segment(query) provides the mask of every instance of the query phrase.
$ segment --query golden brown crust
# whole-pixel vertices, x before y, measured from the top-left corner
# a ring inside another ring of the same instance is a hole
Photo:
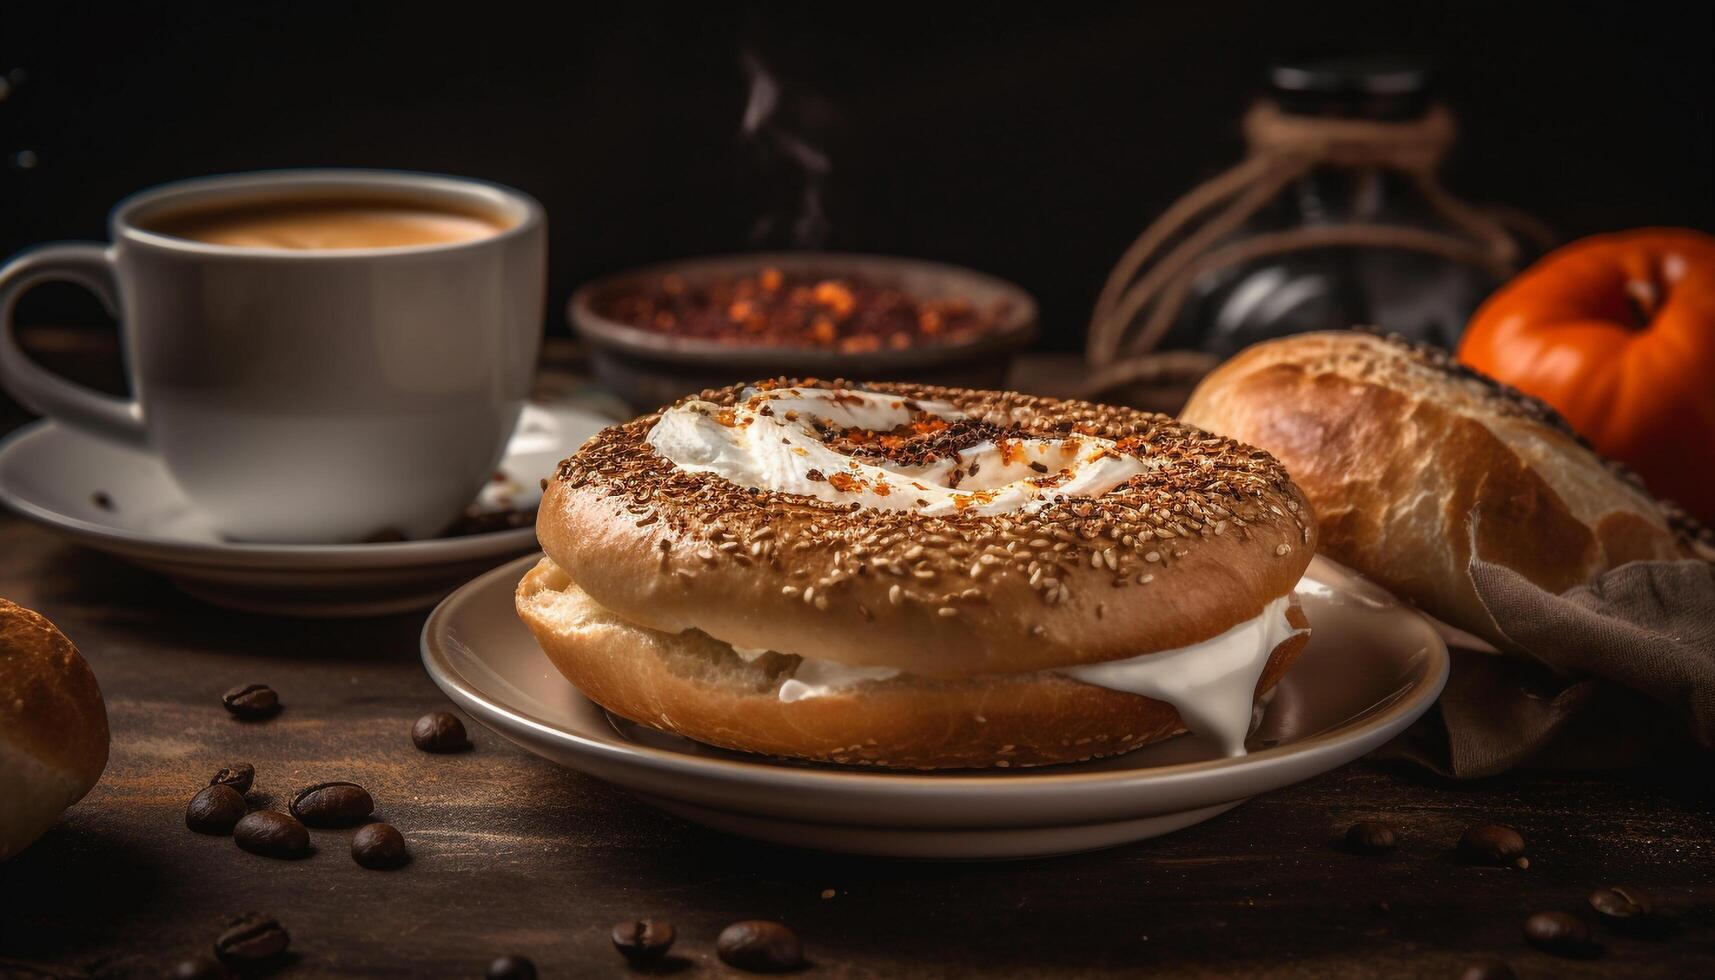
[[[553,663],[570,682],[604,708],[645,725],[729,749],[837,763],[895,768],[1019,767],[1078,761],[1124,752],[1185,731],[1176,709],[1162,701],[1088,685],[1056,674],[1030,673],[947,681],[903,677],[865,684],[853,692],[784,702],[776,695],[782,679],[769,665],[742,665],[727,646],[695,632],[672,635],[629,623],[586,600],[580,602],[566,594],[577,587],[546,558],[521,581],[517,593],[518,610]],[[1301,633],[1280,644],[1272,654],[1257,687],[1258,698],[1273,688],[1308,642]],[[1294,605],[1287,614],[1295,627],[1307,627],[1302,611]]]
[[[547,487],[536,529],[543,548],[585,591],[627,620],[672,634],[696,627],[735,646],[783,650],[852,665],[888,666],[943,679],[1028,671],[1117,659],[1200,642],[1260,613],[1266,602],[1291,592],[1315,551],[1314,523],[1302,494],[1268,454],[1150,413],[1005,393],[908,385],[817,383],[948,402],[980,421],[1047,438],[1110,438],[1153,466],[1151,472],[1097,498],[1067,497],[1032,515],[928,517],[914,511],[862,510],[799,495],[744,488],[714,476],[682,471],[645,442],[658,414],[605,430],[565,463]],[[703,394],[703,400],[732,405],[743,385]]]
[[[50,621],[33,611],[0,597],[0,731],[13,746],[53,766],[84,775],[92,787],[105,765],[110,744],[105,706],[93,674],[75,646]]]
[[[1265,448],[1281,460],[1312,501],[1320,524],[1321,552],[1352,567],[1448,622],[1503,646],[1504,639],[1485,612],[1466,571],[1474,542],[1482,558],[1511,567],[1547,590],[1560,592],[1628,559],[1685,557],[1687,545],[1671,527],[1667,513],[1636,484],[1581,444],[1548,407],[1427,351],[1371,334],[1344,331],[1301,335],[1252,346],[1215,370],[1197,387],[1181,416],[1188,422]]]
[[[105,707],[93,674],[73,644],[45,617],[0,597],[0,769],[0,794],[10,797],[0,809],[0,860],[30,841],[94,785],[106,765],[109,747],[109,731]]]

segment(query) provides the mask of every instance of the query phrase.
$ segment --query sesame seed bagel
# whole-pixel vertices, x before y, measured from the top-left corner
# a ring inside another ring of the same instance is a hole
[[[724,747],[831,762],[917,768],[1042,765],[1125,751],[1191,728],[1241,752],[1254,700],[1274,685],[1304,646],[1307,626],[1292,594],[1315,549],[1314,516],[1279,464],[1262,452],[1146,412],[1004,393],[905,385],[780,380],[710,391],[594,436],[546,485],[537,531],[547,557],[518,586],[517,609],[558,669],[595,702],[634,721]]]
[[[545,489],[536,532],[546,554],[594,601],[631,623],[666,634],[698,630],[741,650],[780,651],[856,667],[892,668],[925,678],[956,679],[1087,665],[1191,646],[1258,616],[1269,602],[1290,594],[1315,551],[1315,521],[1303,496],[1273,456],[1149,412],[1009,393],[908,385],[781,381],[714,390],[598,434],[561,465]],[[758,468],[752,486],[718,474],[722,466]]]

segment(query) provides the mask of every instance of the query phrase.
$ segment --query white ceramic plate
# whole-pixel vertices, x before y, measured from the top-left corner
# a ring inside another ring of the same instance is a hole
[[[17,430],[0,443],[0,503],[80,543],[166,575],[187,592],[212,603],[250,611],[299,616],[377,615],[423,608],[445,596],[455,586],[500,561],[536,548],[533,528],[525,527],[459,537],[392,543],[319,545],[238,544],[222,540],[202,519],[154,456],[44,420]],[[522,507],[540,498],[540,480],[590,436],[613,421],[581,409],[529,405],[525,410],[499,467],[507,480],[487,487],[479,504],[498,510],[502,493]]]
[[[1425,619],[1341,567],[1317,558],[1298,591],[1314,630],[1309,647],[1278,688],[1241,758],[1222,758],[1208,745],[1187,735],[1100,762],[1029,770],[934,773],[892,773],[797,764],[720,750],[617,720],[578,693],[550,664],[513,611],[513,587],[537,559],[525,558],[484,574],[447,598],[427,619],[421,651],[429,675],[456,703],[488,727],[534,753],[628,789],[652,805],[714,828],[767,841],[860,854],[943,859],[1014,858],[1089,850],[1155,836],[1205,820],[1253,796],[1325,772],[1360,756],[1397,734],[1429,708],[1446,682],[1447,648]]]

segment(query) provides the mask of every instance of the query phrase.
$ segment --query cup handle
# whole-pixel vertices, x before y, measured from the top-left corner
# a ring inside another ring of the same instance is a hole
[[[14,311],[21,296],[37,284],[48,281],[65,281],[81,285],[97,295],[109,312],[118,317],[118,285],[109,247],[94,243],[63,243],[38,246],[21,252],[0,269],[0,383],[25,406],[70,425],[132,445],[142,445],[146,440],[141,407],[137,401],[112,397],[50,373],[29,358],[14,338]]]

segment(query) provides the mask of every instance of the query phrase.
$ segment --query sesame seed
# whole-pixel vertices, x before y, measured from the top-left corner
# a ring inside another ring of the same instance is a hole
[[[955,607],[949,606],[943,606],[937,609],[937,615],[943,618],[950,618],[958,615],[958,611]]]

